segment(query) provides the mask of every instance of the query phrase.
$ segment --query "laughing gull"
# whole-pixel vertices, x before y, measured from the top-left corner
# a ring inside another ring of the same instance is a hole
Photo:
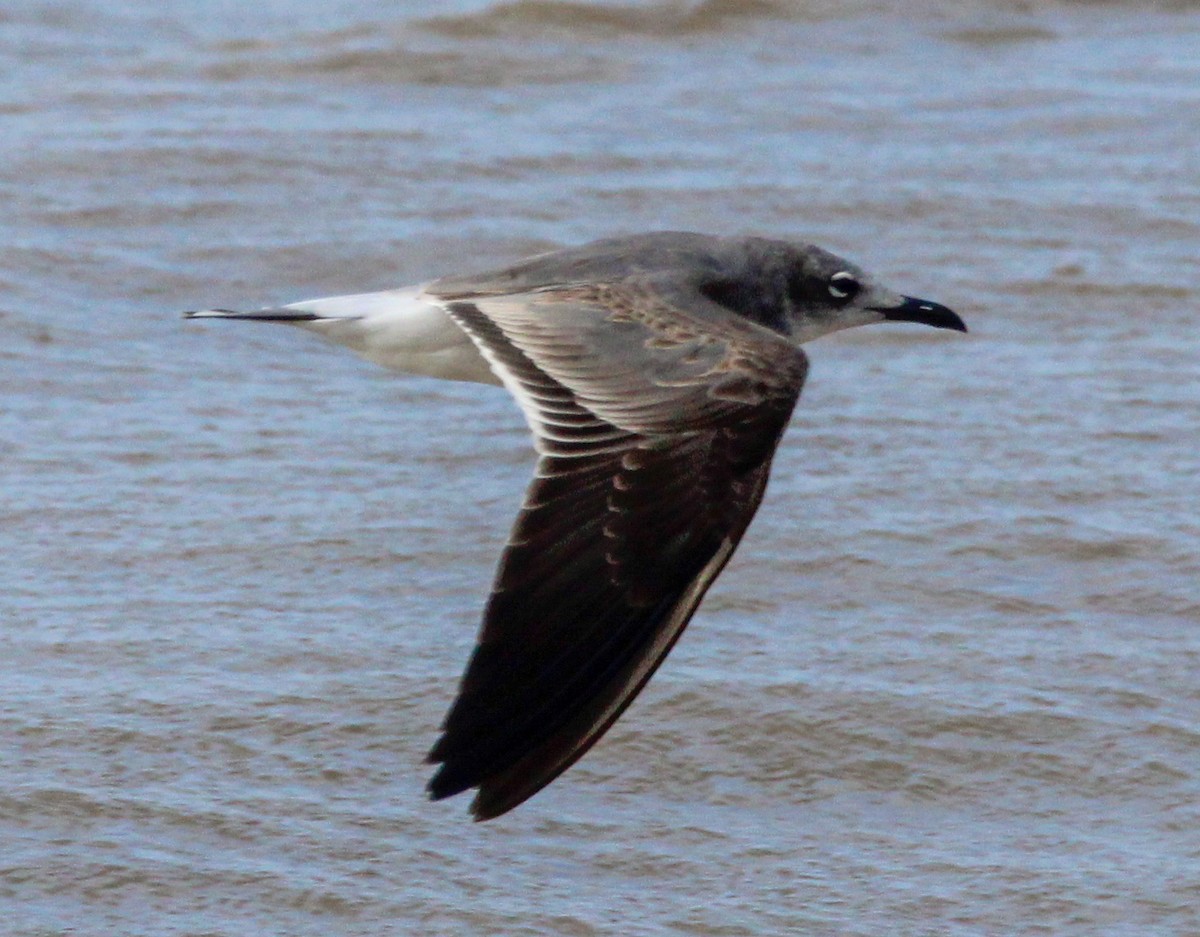
[[[392,370],[442,378],[504,385],[517,401],[533,432],[538,458],[535,474],[499,564],[478,640],[429,761],[440,765],[428,788],[435,800],[477,788],[471,811],[478,821],[497,817],[531,797],[587,752],[630,704],[674,645],[705,593],[732,555],[763,497],[774,452],[803,386],[809,364],[801,344],[830,332],[891,319],[966,332],[962,319],[943,305],[894,293],[846,260],[809,244],[752,237],[723,238],[678,231],[608,239],[537,256],[497,271],[438,279],[419,287],[307,301],[249,312],[204,310],[186,316],[282,322],[312,331]]]

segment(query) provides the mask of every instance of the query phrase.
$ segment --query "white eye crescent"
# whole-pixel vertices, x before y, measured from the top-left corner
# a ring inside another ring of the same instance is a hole
[[[854,275],[845,271],[840,271],[830,277],[827,287],[830,294],[836,300],[844,302],[853,298],[860,290],[860,284]]]

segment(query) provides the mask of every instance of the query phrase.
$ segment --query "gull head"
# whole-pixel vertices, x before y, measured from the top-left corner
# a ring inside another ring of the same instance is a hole
[[[802,343],[842,329],[885,321],[903,321],[966,332],[967,328],[959,316],[942,304],[900,294],[880,284],[854,263],[812,245],[796,245],[791,251],[784,270],[785,292],[783,299],[786,320],[793,340]]]

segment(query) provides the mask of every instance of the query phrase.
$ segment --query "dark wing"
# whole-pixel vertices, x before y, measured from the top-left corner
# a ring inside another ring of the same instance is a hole
[[[685,311],[628,285],[451,302],[447,308],[502,376],[532,425],[541,459],[500,564],[479,639],[430,760],[442,764],[428,789],[436,799],[479,787],[472,809],[477,820],[499,816],[536,793],[586,752],[630,703],[672,647],[706,591],[732,554],[763,497],[772,456],[803,384],[807,362],[801,350],[783,338],[717,308]]]

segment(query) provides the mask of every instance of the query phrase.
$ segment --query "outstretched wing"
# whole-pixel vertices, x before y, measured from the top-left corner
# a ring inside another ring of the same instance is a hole
[[[763,497],[773,453],[803,384],[807,363],[802,351],[781,336],[703,303],[672,304],[626,280],[623,284],[448,301],[447,310],[475,342],[521,405],[533,429],[540,460],[498,570],[476,647],[430,760],[442,764],[428,788],[435,799],[478,787],[472,813],[480,820],[500,815],[536,793],[586,752],[631,702],[673,646],[710,584],[728,561]]]

